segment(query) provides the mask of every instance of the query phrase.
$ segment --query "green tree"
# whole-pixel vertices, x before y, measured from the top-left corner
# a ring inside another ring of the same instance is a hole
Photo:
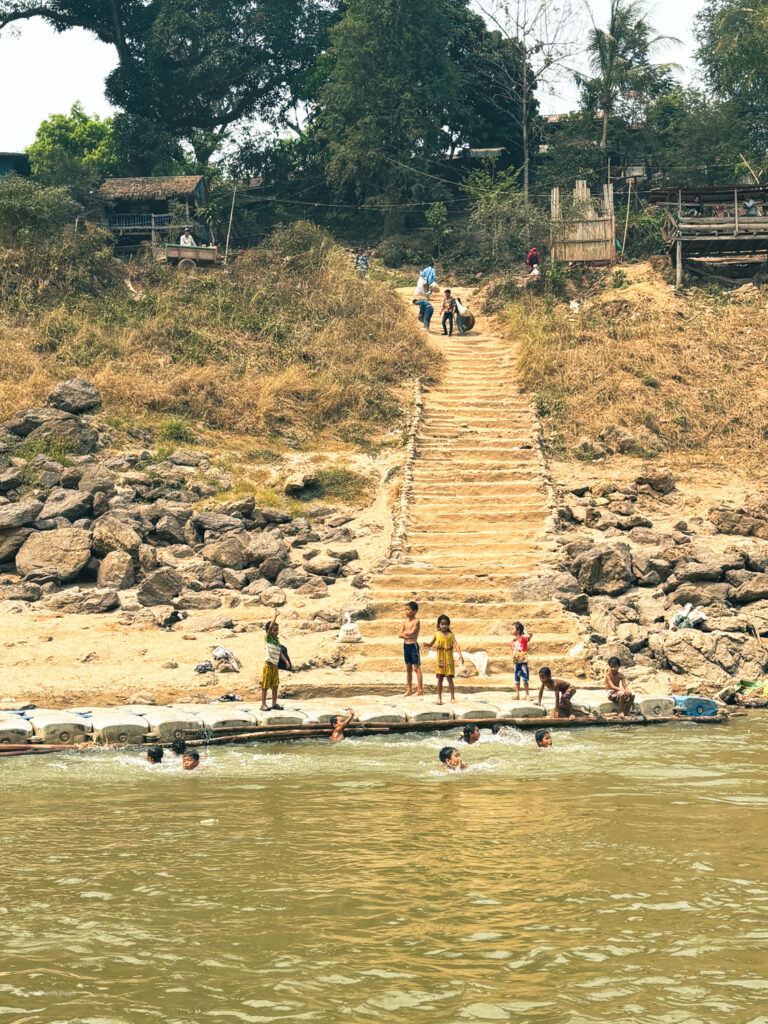
[[[443,198],[440,183],[428,175],[434,172],[434,161],[442,159],[450,141],[443,127],[455,120],[454,113],[461,96],[463,76],[449,52],[458,17],[466,11],[466,0],[424,0],[419,4],[404,3],[400,0],[352,0],[343,19],[331,31],[328,74],[319,94],[313,129],[314,143],[322,150],[327,180],[336,191],[353,187],[358,201],[384,210],[386,233],[396,232],[403,222],[403,204]]]
[[[119,63],[106,79],[107,96],[123,111],[122,119],[137,122],[120,127],[121,138],[138,140],[145,127],[154,126],[150,133],[155,142],[164,141],[171,150],[175,139],[184,141],[194,149],[198,163],[204,164],[235,123],[256,115],[276,118],[324,44],[327,25],[336,16],[333,0],[207,0],[190,4],[188,0],[111,0],[101,3],[90,0],[0,0],[0,27],[39,17],[60,32],[80,27],[115,48]]]
[[[583,99],[587,109],[600,109],[602,116],[602,134],[600,144],[602,150],[607,149],[609,124],[622,99],[636,106],[637,102],[657,94],[665,83],[664,79],[676,65],[668,63],[651,63],[651,56],[666,44],[680,42],[673,37],[653,34],[644,0],[611,0],[607,25],[604,29],[593,21],[588,33],[587,50],[592,78],[578,74],[577,79],[583,87]]]
[[[39,125],[33,144],[27,149],[34,178],[45,185],[67,185],[79,199],[106,178],[121,175],[126,170],[117,152],[111,119],[101,119],[97,116],[88,116],[79,102],[74,104],[68,114],[53,114]]]
[[[733,108],[743,111],[750,123],[750,132],[757,146],[764,152],[768,147],[768,0],[707,0],[697,19],[697,35],[700,45],[696,55],[704,70],[708,83],[718,97],[730,100]]]

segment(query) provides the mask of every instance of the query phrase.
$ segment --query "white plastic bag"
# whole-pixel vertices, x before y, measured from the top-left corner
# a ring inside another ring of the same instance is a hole
[[[351,643],[362,642],[363,638],[361,633],[357,624],[351,621],[350,613],[348,611],[345,615],[345,622],[341,625],[338,636],[338,642],[343,643]]]

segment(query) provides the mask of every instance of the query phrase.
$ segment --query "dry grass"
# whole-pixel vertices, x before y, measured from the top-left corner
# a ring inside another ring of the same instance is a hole
[[[103,392],[105,412],[117,421],[155,423],[177,416],[204,427],[241,433],[279,435],[300,443],[321,434],[364,439],[400,424],[405,393],[400,386],[415,376],[430,380],[440,362],[386,286],[372,282],[363,287],[353,273],[347,255],[323,232],[310,224],[298,224],[277,233],[230,269],[185,276],[166,266],[152,265],[131,270],[132,287],[145,293],[138,301],[125,285],[123,272],[115,280],[115,261],[104,262],[99,237],[92,240],[94,274],[103,267],[104,287],[90,274],[71,277],[60,255],[50,253],[36,261],[0,252],[0,286],[5,300],[0,317],[0,419],[25,406],[39,404],[55,381],[78,374],[94,381]]]
[[[631,430],[643,426],[660,437],[667,452],[685,454],[691,462],[727,463],[754,468],[763,464],[768,450],[768,376],[764,328],[768,307],[768,291],[761,289],[743,302],[733,302],[717,288],[691,289],[679,298],[650,264],[627,266],[628,286],[612,289],[610,272],[576,313],[564,305],[524,293],[506,308],[504,317],[513,335],[520,343],[520,372],[524,389],[534,394],[551,450],[562,455],[575,454],[576,443],[584,435],[595,440],[606,425],[617,424]]]

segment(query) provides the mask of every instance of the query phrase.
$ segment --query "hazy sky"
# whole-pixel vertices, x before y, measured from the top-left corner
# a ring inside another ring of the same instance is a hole
[[[3,99],[0,115],[0,151],[20,151],[32,142],[39,122],[52,113],[65,112],[79,99],[89,113],[109,114],[109,107],[103,96],[103,79],[115,63],[114,50],[88,34],[77,29],[59,35],[39,21],[30,21],[14,34],[7,29],[0,35],[0,95]],[[683,65],[688,79],[693,71],[692,53],[694,46],[692,31],[693,18],[704,0],[674,0],[673,3],[657,3],[652,9],[654,26],[661,33],[681,38],[683,45],[663,56]],[[565,82],[554,97],[541,97],[542,109],[547,112],[568,110],[575,105],[577,96],[574,88]],[[596,21],[600,24],[610,0],[592,0]]]

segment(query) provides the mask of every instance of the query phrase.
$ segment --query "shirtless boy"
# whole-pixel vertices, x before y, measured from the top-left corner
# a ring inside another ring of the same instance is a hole
[[[566,716],[571,720],[575,719],[577,713],[588,716],[588,713],[574,707],[572,703],[572,698],[576,691],[575,687],[567,681],[559,678],[553,677],[551,671],[548,667],[542,667],[539,671],[540,686],[537,703],[541,707],[543,694],[546,688],[554,693],[555,699],[554,718]]]
[[[620,670],[620,659],[614,656],[608,659],[608,667],[605,678],[605,686],[607,699],[617,704],[620,718],[624,718],[632,709],[634,702],[635,696],[629,687],[626,677]]]
[[[403,640],[403,653],[406,672],[406,690],[403,696],[411,696],[413,691],[412,683],[414,668],[416,673],[417,689],[416,696],[423,696],[423,678],[420,660],[420,650],[418,641],[420,629],[420,621],[417,617],[418,605],[415,601],[408,601],[404,607],[405,618],[397,636]]]

